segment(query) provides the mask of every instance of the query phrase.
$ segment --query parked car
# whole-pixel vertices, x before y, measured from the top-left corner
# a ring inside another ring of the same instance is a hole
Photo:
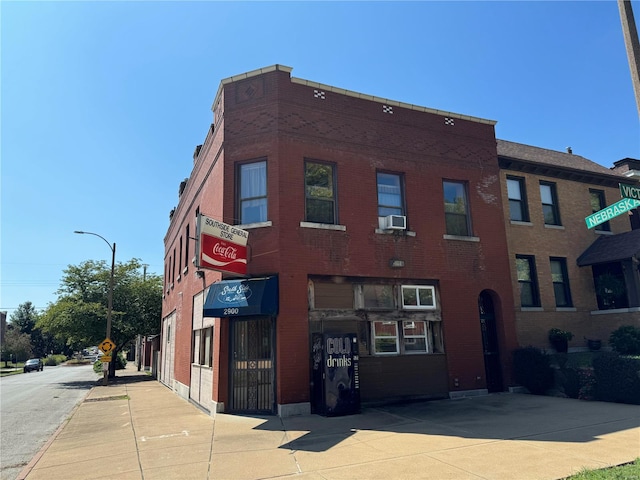
[[[25,374],[26,373],[30,371],[43,371],[43,363],[41,359],[37,358],[35,359],[30,359],[25,362],[23,370]]]

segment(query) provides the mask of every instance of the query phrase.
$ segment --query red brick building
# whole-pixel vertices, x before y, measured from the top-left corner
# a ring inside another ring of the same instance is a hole
[[[365,403],[478,394],[505,390],[511,385],[510,352],[517,346],[510,259],[505,227],[503,197],[493,121],[434,110],[352,92],[290,77],[290,68],[278,65],[223,80],[213,103],[214,121],[202,145],[196,148],[192,173],[179,187],[179,198],[165,238],[165,283],[159,380],[211,412],[269,412],[284,415],[326,410],[329,395],[319,383],[326,381],[318,372],[320,341],[326,337],[329,351],[353,354],[357,342],[357,387],[360,400]],[[248,274],[243,284],[234,276],[197,268],[197,219],[200,214],[248,230]],[[249,308],[217,309],[215,302],[223,290],[255,292]],[[354,346],[331,340],[352,333]]]

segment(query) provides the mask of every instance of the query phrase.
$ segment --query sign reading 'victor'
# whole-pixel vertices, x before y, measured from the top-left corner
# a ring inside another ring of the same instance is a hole
[[[201,215],[198,218],[198,237],[199,241],[198,268],[208,268],[243,275],[247,273],[247,249],[248,231]]]

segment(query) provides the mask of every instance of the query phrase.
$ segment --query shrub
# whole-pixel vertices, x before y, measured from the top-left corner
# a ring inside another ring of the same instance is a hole
[[[56,366],[60,364],[65,362],[68,358],[64,355],[60,354],[55,354],[57,355],[48,355],[44,361],[44,365],[47,366]]]
[[[542,395],[554,385],[554,376],[553,371],[550,365],[549,357],[543,353],[539,348],[529,347],[515,349],[513,355],[513,360],[515,381],[526,388],[533,394]]]
[[[620,327],[611,333],[609,341],[615,351],[623,355],[640,355],[640,328],[629,325]]]
[[[640,405],[640,357],[621,356],[615,353],[608,353],[597,356],[593,361],[595,380],[595,399],[603,401],[634,404]]]
[[[123,353],[119,352],[115,359],[115,369],[118,370],[126,368],[127,361],[125,358]],[[100,375],[103,371],[102,362],[98,359],[93,365],[93,370]]]
[[[574,368],[567,368],[561,370],[563,383],[562,387],[563,387],[564,392],[569,398],[573,398],[575,399],[579,398],[580,386],[580,378],[578,370]]]
[[[56,366],[59,364],[56,358],[52,356],[49,356],[45,359],[44,364],[46,366]]]

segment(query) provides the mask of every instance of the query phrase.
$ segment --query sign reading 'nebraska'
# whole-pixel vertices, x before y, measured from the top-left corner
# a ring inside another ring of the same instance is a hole
[[[198,219],[198,235],[199,243],[198,268],[208,268],[243,275],[247,273],[247,249],[248,231],[239,228],[202,215]]]
[[[623,198],[623,199],[589,216],[584,219],[589,229],[594,227],[611,219],[612,218],[622,214],[640,206],[640,201],[632,198]]]

